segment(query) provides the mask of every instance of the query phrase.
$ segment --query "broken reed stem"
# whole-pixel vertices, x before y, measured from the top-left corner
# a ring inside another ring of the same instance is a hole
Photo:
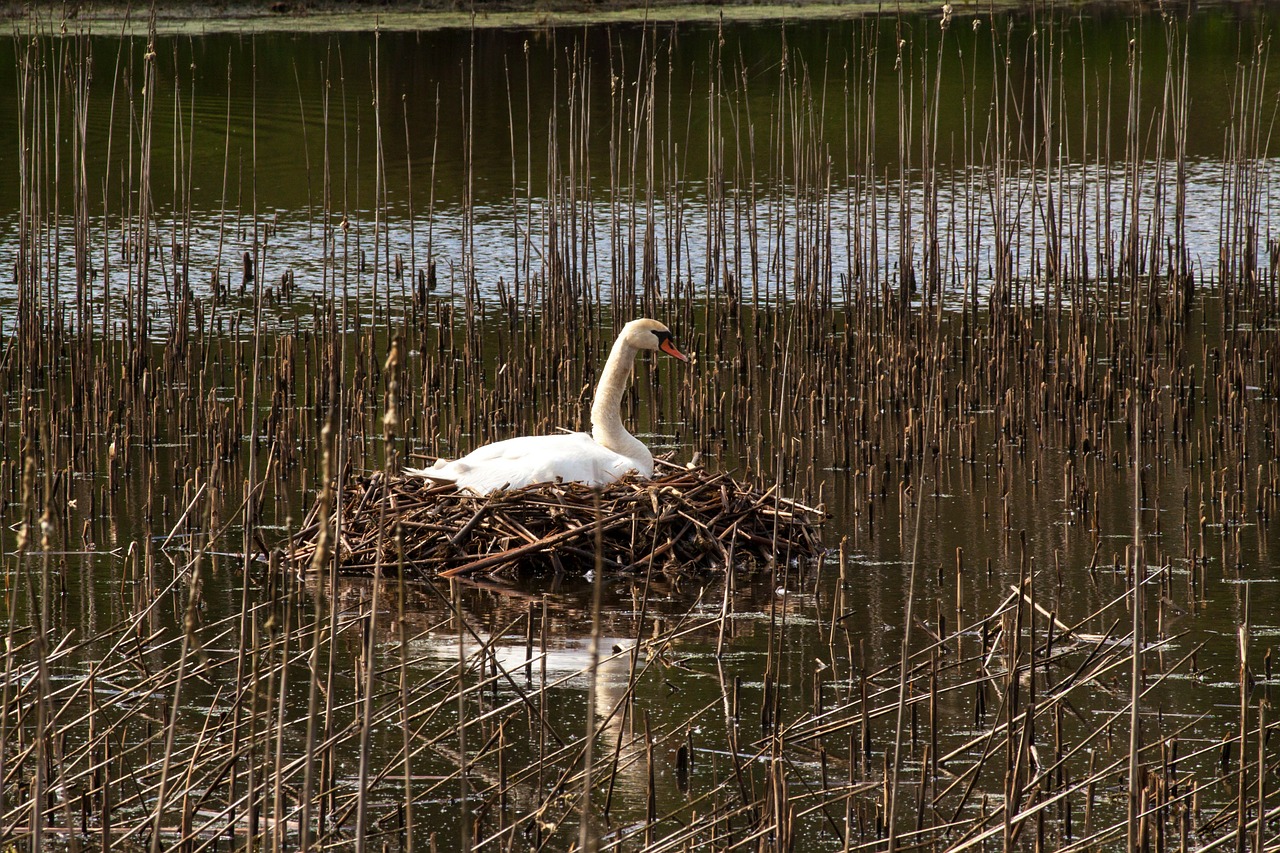
[[[595,735],[594,729],[596,713],[598,668],[600,655],[600,629],[601,593],[604,581],[603,548],[603,511],[599,489],[592,489],[595,519],[594,529],[595,561],[592,577],[592,618],[587,671],[588,680],[587,691],[586,728],[583,746],[583,755],[580,816],[579,821],[578,849],[587,853],[593,853],[598,847],[598,838],[595,830],[591,802],[593,752]]]
[[[904,710],[907,704],[907,666],[910,659],[911,635],[914,624],[918,569],[920,556],[922,522],[924,511],[924,484],[922,479],[914,484],[916,509],[912,535],[910,568],[903,622],[903,634],[899,667],[898,696],[894,733],[892,777],[888,791],[888,801],[885,806],[888,837],[887,846],[888,853],[896,853],[898,840],[897,811],[902,759],[901,754]],[[932,398],[932,382],[926,377],[922,381],[931,391],[923,409],[925,417],[924,435],[931,436],[935,433],[928,426],[934,409]]]
[[[16,38],[18,207],[10,300],[0,312],[0,531],[6,574],[6,654],[0,720],[0,843],[21,845],[272,846],[312,850],[350,843],[422,848],[456,818],[461,844],[581,844],[593,815],[591,781],[609,779],[602,848],[754,845],[843,834],[843,849],[1015,847],[1263,843],[1277,811],[1266,790],[1275,723],[1250,714],[1250,596],[1213,596],[1221,579],[1246,581],[1264,557],[1280,472],[1269,460],[1278,423],[1275,383],[1278,242],[1269,230],[1267,105],[1274,100],[1262,44],[1242,36],[1225,135],[1213,254],[1191,240],[1194,179],[1187,177],[1192,19],[1162,18],[1166,62],[1149,34],[1120,48],[1127,75],[1068,74],[1088,21],[1037,17],[1035,42],[1012,20],[989,14],[943,32],[890,19],[860,23],[815,54],[797,37],[765,64],[724,26],[694,62],[661,27],[610,36],[607,57],[580,40],[530,43],[505,80],[511,193],[493,208],[481,185],[479,108],[489,101],[475,41],[456,90],[435,86],[425,252],[396,219],[417,127],[404,101],[405,164],[389,163],[382,34],[368,57],[339,41],[324,50],[318,113],[323,182],[313,231],[308,185],[307,241],[259,190],[258,47],[227,56],[225,89],[250,92],[247,137],[227,95],[216,224],[193,192],[206,83],[177,44],[122,40],[114,63],[92,63],[89,38]],[[456,454],[489,439],[582,425],[594,369],[613,330],[639,312],[666,319],[700,356],[691,368],[641,364],[627,417],[650,440],[772,484],[762,491],[705,471],[664,474],[614,512],[566,491],[413,519],[439,496],[395,491],[400,452]],[[1188,650],[1178,610],[1211,619],[1223,598],[1237,606],[1239,713],[1175,721],[1159,713],[1174,688],[1215,696]],[[851,544],[838,581],[788,559],[821,545],[801,520],[822,506]],[[902,603],[884,566],[911,548],[903,646],[889,650],[873,629]],[[725,573],[715,612],[701,612],[699,565],[735,566],[754,554],[774,583]],[[592,567],[592,662],[565,661],[565,643],[584,634],[574,570]],[[168,132],[153,111],[173,89],[173,209],[156,204]],[[536,558],[552,575],[534,608],[504,583]],[[405,578],[423,541],[442,546],[424,564],[455,578],[449,593]],[[1133,465],[1133,546],[1128,556],[1106,548],[1125,532],[1113,505]],[[973,557],[947,586],[924,568],[952,538]],[[541,613],[537,691],[501,663],[513,641],[533,676],[532,611]],[[948,500],[964,523],[926,535],[921,518]],[[487,217],[496,210],[512,248],[488,258]],[[770,728],[756,739],[741,727],[741,709],[758,700]],[[962,76],[960,126],[946,129],[940,103]],[[433,632],[456,626],[456,663],[434,658]],[[448,790],[462,799],[441,823],[419,804]],[[707,85],[705,119],[677,83],[688,72]],[[768,653],[752,651],[753,614],[769,611]],[[394,559],[398,583],[365,587],[339,570],[384,575]],[[1170,532],[1162,505],[1181,496],[1186,529]],[[877,103],[877,80],[892,67],[894,103]],[[1105,796],[1127,766],[1127,808]],[[306,547],[262,565],[282,536]],[[107,156],[98,174],[92,131],[105,125]],[[617,656],[599,654],[604,636],[634,638]],[[542,101],[538,64],[551,53],[554,76]],[[1132,679],[1126,703],[1106,690],[1120,672]],[[587,677],[587,719],[567,719]],[[461,187],[435,166],[462,157]],[[391,630],[400,651],[395,663],[376,652]],[[554,516],[564,527],[535,533],[530,518]],[[368,620],[351,617],[350,600],[373,601]],[[305,595],[283,573],[310,567]],[[89,186],[101,181],[102,211],[88,211]],[[715,673],[697,651],[717,644]]]
[[[536,485],[509,493],[479,498],[415,477],[353,481],[346,503],[352,509],[341,521],[347,533],[339,547],[339,562],[348,572],[361,574],[389,555],[382,553],[391,541],[384,528],[392,523],[406,531],[404,559],[418,577],[513,576],[551,569],[585,574],[597,559],[613,574],[636,575],[656,564],[668,572],[694,575],[725,571],[731,564],[768,566],[774,554],[812,559],[822,551],[817,530],[821,512],[780,496],[776,487],[763,492],[725,476],[698,470],[677,469],[654,479],[626,478],[603,489],[603,518],[594,519],[592,490],[577,484]],[[313,511],[296,537],[296,559],[307,565],[330,532],[320,530]],[[605,552],[597,555],[590,542],[598,527]]]
[[[1145,567],[1142,534],[1142,487],[1141,440],[1135,442],[1133,469],[1133,545],[1131,623],[1132,664],[1130,674],[1128,790],[1128,833],[1127,848],[1130,853],[1137,853],[1141,846],[1141,840],[1138,836],[1140,808],[1139,756],[1142,744],[1140,698],[1143,669]],[[1135,436],[1140,436],[1143,428],[1141,400],[1135,397],[1132,428]]]

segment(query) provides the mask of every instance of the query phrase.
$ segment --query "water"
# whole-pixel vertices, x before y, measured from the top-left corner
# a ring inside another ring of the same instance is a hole
[[[1145,744],[1179,733],[1181,776],[1151,757],[1151,775],[1205,786],[1195,843],[1235,828],[1206,819],[1235,796],[1234,758],[1218,768],[1220,741],[1240,720],[1238,628],[1249,618],[1249,725],[1270,691],[1263,664],[1280,626],[1270,541],[1275,444],[1275,147],[1244,132],[1267,124],[1277,88],[1255,59],[1275,24],[1244,9],[1206,9],[1183,23],[1100,10],[1054,20],[956,18],[943,41],[936,18],[767,25],[167,37],[156,42],[151,135],[149,308],[138,297],[144,39],[7,39],[0,46],[0,108],[26,118],[0,126],[0,152],[42,141],[25,167],[0,170],[0,254],[11,271],[29,246],[51,326],[58,305],[69,333],[48,364],[20,369],[21,275],[0,279],[5,457],[1,540],[11,598],[8,726],[25,731],[17,713],[37,682],[36,625],[49,624],[51,683],[71,691],[96,667],[101,720],[68,724],[61,754],[81,780],[111,725],[118,832],[150,825],[193,565],[201,572],[163,827],[174,832],[185,796],[206,839],[232,821],[246,846],[244,803],[228,818],[226,763],[239,708],[263,711],[234,778],[271,789],[277,767],[299,791],[308,735],[311,618],[335,634],[320,656],[322,725],[338,743],[318,779],[335,787],[340,839],[354,833],[364,633],[378,640],[370,799],[376,830],[399,842],[400,652],[404,648],[415,826],[450,847],[463,829],[457,771],[465,752],[478,837],[567,846],[577,835],[575,770],[584,727],[596,728],[595,757],[616,755],[614,785],[592,793],[603,843],[641,846],[653,778],[655,837],[746,840],[783,779],[790,805],[797,849],[842,849],[848,807],[850,843],[876,847],[884,777],[900,751],[903,830],[979,819],[1008,796],[998,759],[982,767],[971,799],[948,787],[980,761],[982,748],[962,750],[928,791],[942,805],[917,813],[922,768],[997,727],[1020,679],[1001,675],[1012,633],[1025,645],[1085,621],[1025,690],[1042,702],[1072,685],[1055,726],[1039,720],[1022,785],[1048,764],[1054,742],[1088,745],[1056,783],[1039,778],[1021,807],[1119,761],[1128,738],[1126,564],[1135,502],[1128,398],[1106,392],[1134,364],[1123,334],[1134,306],[1161,305],[1152,434],[1143,447],[1140,531],[1150,573]],[[346,340],[344,443],[356,472],[381,467],[382,362],[392,332],[410,340],[403,452],[454,453],[534,424],[577,427],[613,321],[643,311],[668,318],[697,365],[642,364],[626,416],[653,447],[764,478],[827,510],[828,560],[724,581],[674,573],[602,583],[600,667],[591,677],[592,585],[572,577],[384,588],[372,622],[368,579],[293,581],[237,554],[277,545],[316,499],[327,346]],[[86,351],[91,375],[131,389],[133,322],[146,315],[155,388],[59,420],[34,457],[56,522],[48,559],[15,556],[23,510],[22,461],[44,415],[77,396],[70,366]],[[20,56],[31,50],[53,68],[79,48],[94,58],[83,145],[89,252],[77,259],[71,104],[22,87]],[[908,625],[926,696],[930,636],[939,638],[937,704],[911,703],[896,751],[897,665]],[[1126,764],[1100,777],[1091,830],[1123,823]],[[238,517],[257,421],[256,476],[266,481],[256,543]],[[994,617],[1026,571],[1042,613]],[[1165,272],[1194,273],[1191,313],[1177,324]],[[937,410],[944,443],[917,456],[900,449]],[[908,314],[940,325],[893,325],[907,267],[919,276]],[[466,744],[457,737],[459,645],[468,664]],[[524,672],[528,624],[546,632],[545,687],[536,635],[530,678]],[[4,824],[31,826],[22,791],[8,791]],[[570,320],[565,351],[522,351]],[[919,378],[932,335],[943,341],[933,385]],[[1049,813],[1049,844],[1069,844],[1062,810]],[[988,317],[1017,307],[1029,325],[1010,331]],[[1191,379],[1195,406],[1181,421],[1177,384]],[[862,708],[871,715],[868,760],[858,757]],[[1071,679],[1097,661],[1115,664],[1079,687]],[[1182,85],[1191,116],[1178,138],[1176,102]],[[290,798],[262,810],[298,821]],[[1083,384],[1059,379],[1085,357]],[[494,786],[513,773],[504,813]],[[1048,233],[1063,237],[1055,276]],[[184,330],[198,355],[175,357]],[[266,297],[242,273],[245,253]],[[1032,821],[1011,846],[1032,846]],[[45,229],[24,246],[22,225]]]
[[[1274,219],[1275,160],[1223,134],[1252,92],[1235,70],[1254,61],[1251,48],[1274,29],[1270,20],[1232,9],[1205,12],[1188,28],[1099,9],[1055,23],[1038,43],[1029,18],[959,18],[940,45],[937,20],[911,18],[902,25],[844,21],[773,26],[668,25],[649,34],[632,25],[565,30],[161,37],[155,46],[157,92],[151,123],[151,181],[157,260],[174,265],[173,244],[235,284],[246,251],[271,282],[290,271],[304,292],[326,287],[325,257],[341,253],[333,229],[346,222],[341,252],[385,265],[398,256],[411,272],[439,258],[441,285],[459,291],[471,277],[487,298],[547,263],[530,252],[569,227],[577,276],[607,295],[643,277],[624,245],[652,227],[652,269],[701,293],[748,284],[725,281],[715,234],[728,223],[730,248],[744,252],[740,223],[749,222],[761,244],[751,246],[754,286],[782,296],[802,273],[796,253],[816,226],[832,229],[819,261],[838,275],[925,262],[930,234],[921,224],[933,210],[950,300],[961,301],[969,277],[985,297],[998,263],[992,235],[1005,233],[1014,276],[1035,277],[1044,234],[1066,217],[1064,234],[1090,259],[1071,259],[1072,271],[1093,275],[1126,224],[1154,240],[1143,265],[1161,267],[1160,248],[1170,236],[1184,241],[1192,265],[1213,275],[1223,261],[1220,189],[1242,179],[1233,155],[1244,154],[1261,221]],[[101,79],[120,68],[122,85],[90,87],[84,121],[88,205],[109,245],[120,245],[138,194],[122,192],[138,168],[139,77],[147,40],[94,37],[81,46]],[[816,210],[788,193],[772,173],[792,176],[805,152],[825,159],[830,194]],[[70,199],[47,207],[47,264],[74,265]],[[21,115],[15,39],[0,59],[5,110]],[[18,171],[6,171],[0,223],[12,242],[18,231]],[[1183,99],[1194,113],[1181,138],[1152,120],[1161,104]],[[1036,104],[1035,68],[1051,69],[1059,102]],[[768,129],[789,112],[806,117],[783,141]],[[936,116],[914,116],[899,129],[899,103],[909,111],[936,97]],[[992,77],[993,62],[1023,70],[1003,89]],[[17,151],[20,122],[0,130],[0,150]],[[12,318],[16,295],[11,281],[0,284],[0,310]],[[1010,100],[1021,103],[1010,127],[989,122]],[[1179,207],[1171,162],[1181,152],[1185,198]],[[1265,233],[1231,248],[1266,254]],[[636,121],[652,110],[653,138],[641,138]],[[86,261],[100,274],[112,259],[93,253]],[[187,283],[206,296],[211,277],[201,274]],[[48,62],[73,48],[46,42]],[[654,62],[651,79],[634,79],[641,62]],[[118,269],[111,290],[120,294],[128,284]],[[1048,134],[1035,108],[1054,115]],[[719,145],[728,155],[720,165],[708,154]],[[922,164],[936,185],[925,195]],[[1186,233],[1172,233],[1180,209]],[[797,85],[797,103],[779,94]],[[63,159],[73,139],[62,130]],[[1129,39],[1142,51],[1129,62]]]

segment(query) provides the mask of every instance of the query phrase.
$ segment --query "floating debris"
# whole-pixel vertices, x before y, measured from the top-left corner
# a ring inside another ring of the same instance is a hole
[[[495,578],[540,572],[586,574],[596,566],[597,554],[606,572],[641,575],[651,569],[676,574],[720,572],[729,567],[761,566],[776,558],[817,557],[823,550],[817,528],[824,513],[781,496],[775,487],[761,489],[739,483],[726,474],[696,469],[681,469],[650,479],[628,476],[598,491],[577,483],[535,485],[480,497],[415,477],[386,479],[381,473],[352,481],[344,490],[341,513],[335,513],[339,567],[347,573],[372,573],[379,561],[388,568],[403,563],[414,575],[452,577],[481,574]],[[319,541],[318,502],[295,540],[294,556],[299,565],[310,565]]]

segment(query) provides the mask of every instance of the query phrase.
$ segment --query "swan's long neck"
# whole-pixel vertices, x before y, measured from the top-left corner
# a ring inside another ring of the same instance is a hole
[[[615,343],[604,367],[597,387],[591,412],[592,432],[595,441],[606,448],[636,461],[638,470],[646,476],[652,475],[652,457],[647,447],[627,431],[621,420],[621,400],[633,368],[637,350],[620,337]]]

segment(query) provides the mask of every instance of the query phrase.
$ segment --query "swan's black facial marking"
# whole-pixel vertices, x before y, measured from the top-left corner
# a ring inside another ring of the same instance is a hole
[[[669,330],[651,330],[658,341],[658,349],[682,362],[688,362],[688,358],[676,347],[673,336]]]

